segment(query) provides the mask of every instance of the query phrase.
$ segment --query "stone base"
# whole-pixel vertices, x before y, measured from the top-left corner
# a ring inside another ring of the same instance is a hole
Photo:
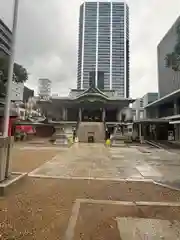
[[[68,147],[72,145],[72,140],[71,142],[69,137],[69,140],[66,134],[58,134],[55,136],[56,138],[54,142],[55,145],[62,146],[67,146]]]
[[[73,144],[69,144],[67,143],[68,144],[60,143],[57,141],[56,140],[53,144],[53,145],[61,147],[69,147]]]
[[[124,141],[125,140],[112,140],[112,142],[111,146],[114,147],[125,147],[126,145]]]
[[[114,143],[110,146],[112,147],[116,147],[121,148],[122,146],[122,148],[126,147],[126,144],[122,143]]]
[[[12,173],[9,178],[5,179],[4,181],[0,182],[0,196],[5,196],[8,192],[9,190],[10,192],[10,189],[16,186],[18,186],[16,185],[22,181],[20,180],[24,180],[24,179],[27,175],[27,173]]]

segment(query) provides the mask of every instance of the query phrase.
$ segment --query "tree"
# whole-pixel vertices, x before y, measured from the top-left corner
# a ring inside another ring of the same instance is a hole
[[[14,63],[14,70],[13,81],[19,83],[23,83],[27,81],[28,79],[28,74],[26,69],[22,66],[16,63]],[[9,58],[7,57],[3,57],[5,58],[0,58],[0,68],[1,76],[0,80],[4,82],[4,83],[7,82],[8,76],[8,68]]]
[[[8,69],[9,57],[1,57],[0,60],[0,97],[5,95],[5,85],[7,81],[8,77]],[[28,74],[26,69],[22,66],[16,63],[14,63],[14,68],[13,81],[19,83],[23,83],[27,81],[28,79]]]
[[[175,44],[174,51],[171,53],[167,54],[165,59],[166,63],[166,67],[170,68],[176,72],[180,71],[180,22],[176,28],[177,38],[176,46]]]
[[[167,54],[166,59],[165,57],[166,63],[166,67],[171,68],[172,68],[172,70],[176,71],[174,72],[180,71],[180,55],[174,52],[170,53],[172,54]]]
[[[16,82],[23,83],[27,81],[28,79],[28,75],[27,71],[23,66],[16,63],[14,65],[14,81]]]

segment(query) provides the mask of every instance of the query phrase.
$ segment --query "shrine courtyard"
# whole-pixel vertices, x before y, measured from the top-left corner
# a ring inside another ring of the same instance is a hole
[[[108,148],[101,144],[78,144],[78,143],[69,148],[66,148],[44,144],[16,144],[13,150],[12,156],[13,160],[12,167],[12,172],[27,172],[28,174],[23,181],[12,188],[5,197],[0,198],[0,236],[2,240],[9,239],[57,239],[72,240],[87,239],[96,240],[100,239],[107,240],[111,239],[116,240],[126,240],[130,236],[124,231],[133,228],[135,221],[140,232],[151,232],[152,225],[156,225],[157,229],[164,228],[164,234],[169,234],[172,240],[177,239],[180,219],[180,191],[178,191],[180,184],[180,154],[176,152],[152,148],[146,145],[142,145]],[[171,229],[168,228],[171,223]]]

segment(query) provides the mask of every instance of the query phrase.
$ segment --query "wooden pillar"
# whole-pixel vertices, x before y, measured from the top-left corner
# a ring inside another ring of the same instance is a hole
[[[121,109],[118,108],[116,114],[116,121],[119,122],[122,120],[121,115]]]
[[[68,121],[68,110],[69,109],[65,108],[65,121]]]
[[[144,139],[143,132],[143,126],[140,122],[139,127],[139,135],[140,143],[143,143]]]
[[[142,144],[146,138],[146,134],[145,129],[146,125],[144,124],[146,123],[142,124]]]
[[[62,113],[63,117],[62,116],[63,120],[63,121],[67,121],[67,109],[65,108],[63,108],[63,115]]]
[[[82,110],[83,109],[79,108],[79,119],[80,123],[82,120]]]
[[[106,115],[106,111],[104,107],[103,109],[102,114],[102,120],[104,123]]]
[[[141,124],[139,124],[139,137],[141,143],[141,137],[142,133]]]
[[[65,108],[63,108],[62,111],[62,119],[64,122],[65,118]]]

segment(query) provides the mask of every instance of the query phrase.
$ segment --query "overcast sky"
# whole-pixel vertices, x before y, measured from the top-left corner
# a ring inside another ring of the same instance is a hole
[[[70,88],[76,88],[77,53],[78,33],[78,27],[79,7],[82,1],[78,0],[19,0],[20,4],[19,10],[18,27],[16,46],[16,61],[26,67],[30,75],[27,85],[32,88],[37,89],[37,80],[41,77],[46,77],[53,81],[53,93],[67,94]],[[131,61],[130,78],[130,92],[132,97],[140,97],[147,92],[157,90],[157,45],[162,38],[180,14],[180,0],[174,0],[168,1],[162,0],[128,0],[130,11],[130,57]],[[12,4],[14,0],[0,0],[0,16],[11,29],[12,24]]]

